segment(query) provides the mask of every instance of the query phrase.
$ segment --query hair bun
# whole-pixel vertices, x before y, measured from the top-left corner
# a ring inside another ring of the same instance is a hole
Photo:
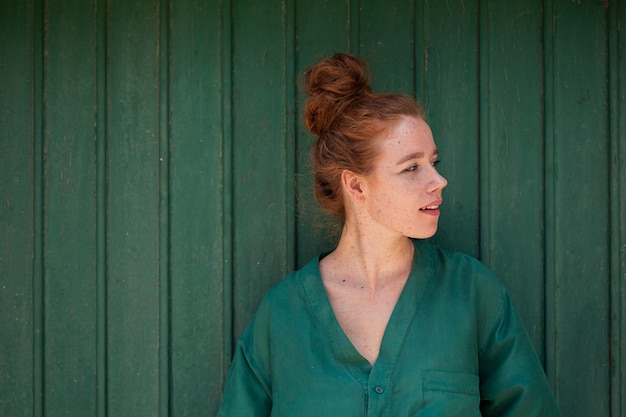
[[[306,127],[312,133],[318,136],[330,128],[337,118],[343,114],[344,110],[363,97],[371,94],[371,88],[369,84],[370,68],[364,60],[348,54],[340,53],[327,58],[308,69],[304,75],[304,91],[309,97],[306,105],[304,118]]]

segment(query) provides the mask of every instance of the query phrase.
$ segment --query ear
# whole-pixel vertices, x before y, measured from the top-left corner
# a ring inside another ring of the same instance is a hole
[[[362,177],[349,170],[343,170],[341,176],[342,184],[345,194],[355,201],[359,201],[363,200],[364,194],[363,195],[362,184],[363,182]]]

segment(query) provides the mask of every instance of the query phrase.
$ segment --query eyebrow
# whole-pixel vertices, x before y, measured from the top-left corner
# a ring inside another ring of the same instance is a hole
[[[417,152],[407,155],[400,160],[398,161],[397,165],[400,165],[410,160],[423,158],[425,156],[425,152]],[[433,150],[433,156],[438,156],[438,149]]]

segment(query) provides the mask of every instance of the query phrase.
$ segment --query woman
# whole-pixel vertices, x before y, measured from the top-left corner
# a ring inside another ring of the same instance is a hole
[[[318,138],[312,149],[315,195],[321,207],[342,219],[343,228],[336,250],[315,259],[287,277],[268,293],[238,344],[220,409],[219,416],[394,416],[558,416],[558,412],[540,364],[506,290],[480,262],[465,255],[448,252],[419,240],[436,233],[446,179],[437,172],[438,152],[421,107],[405,95],[374,94],[368,84],[369,70],[365,61],[340,53],[314,65],[305,73],[305,92],[309,95],[305,113],[305,126]]]

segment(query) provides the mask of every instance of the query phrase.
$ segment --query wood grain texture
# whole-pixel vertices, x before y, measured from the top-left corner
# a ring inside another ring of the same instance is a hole
[[[43,242],[44,272],[44,383],[44,410],[51,415],[95,414],[96,408],[96,255],[96,118],[96,76],[97,54],[93,47],[96,37],[95,4],[88,2],[49,1],[45,9],[44,108],[45,119],[44,138],[43,196],[44,218]]]
[[[160,248],[159,235],[160,225],[159,166],[161,156],[159,152],[159,89],[160,85],[159,72],[159,3],[155,1],[137,2],[113,1],[107,3],[107,129],[107,335],[107,411],[109,415],[138,415],[155,416],[159,414],[160,316]]]
[[[555,246],[554,258],[556,291],[555,302],[556,374],[557,388],[563,415],[588,415],[592,414],[609,415],[610,403],[609,391],[609,293],[609,208],[606,203],[609,194],[608,185],[609,150],[606,66],[607,61],[606,12],[599,4],[555,2],[554,7],[554,88],[549,98],[553,100],[554,118],[554,155],[551,161],[554,176],[545,179],[553,183],[554,218],[549,219],[554,234]],[[575,400],[589,394],[583,386],[594,386],[594,395],[583,402]]]
[[[609,52],[610,138],[610,160],[611,170],[610,179],[611,193],[610,197],[611,217],[611,241],[610,245],[611,253],[611,296],[610,303],[611,339],[611,392],[611,415],[622,416],[626,413],[626,382],[623,377],[626,373],[626,332],[624,324],[626,317],[626,218],[624,214],[626,210],[626,106],[623,101],[626,96],[626,68],[621,50],[626,41],[626,34],[620,28],[626,24],[626,12],[618,2],[612,2],[608,10],[609,22]]]
[[[34,95],[35,88],[34,75],[35,38],[33,2],[14,1],[0,3],[0,38],[2,42],[0,49],[0,110],[0,331],[2,335],[0,343],[0,415],[25,417],[34,415],[36,403],[35,392],[40,393],[40,381],[34,380],[39,371],[35,369],[36,353],[34,349],[34,287],[34,200],[35,190]]]
[[[544,304],[545,300],[544,253],[545,249],[543,232],[544,208],[543,198],[544,162],[542,111],[542,18],[539,4],[530,4],[525,1],[514,1],[491,8],[486,15],[489,30],[487,39],[481,39],[481,49],[485,48],[488,55],[486,74],[486,108],[480,108],[485,115],[487,130],[480,135],[486,149],[487,178],[481,178],[481,189],[484,196],[481,209],[489,223],[481,237],[486,253],[480,253],[510,290],[540,356],[544,355]]]
[[[172,3],[171,15],[170,74],[171,86],[170,103],[170,187],[171,235],[170,239],[171,291],[171,392],[172,414],[176,416],[194,416],[200,408],[210,415],[217,414],[217,404],[214,399],[220,396],[228,354],[224,355],[224,340],[231,328],[221,319],[228,302],[224,287],[224,279],[232,279],[225,270],[223,245],[227,216],[221,194],[231,190],[226,185],[227,175],[224,171],[224,139],[228,137],[222,129],[224,91],[222,87],[227,80],[220,61],[229,58],[222,55],[221,33],[223,21],[217,1],[208,0],[191,3]]]
[[[322,57],[342,50],[360,54],[372,64],[374,89],[414,94],[424,105],[442,158],[441,172],[449,181],[435,243],[479,257],[495,271],[511,292],[544,365],[565,416],[624,416],[626,233],[625,67],[621,52],[626,24],[623,1],[465,1],[395,0],[391,1],[213,0],[78,1],[40,0],[0,3],[0,315],[0,415],[50,417],[78,414],[97,417],[133,415],[175,417],[216,414],[235,342],[267,290],[289,272],[335,244],[313,199],[309,152],[313,140],[302,124],[303,93],[296,87],[297,74]]]
[[[292,187],[294,172],[287,172],[287,158],[293,158],[287,151],[288,132],[292,127],[285,126],[284,115],[288,110],[285,81],[285,50],[287,39],[284,8],[281,1],[273,0],[265,2],[242,1],[233,3],[233,99],[232,116],[234,157],[233,162],[234,286],[234,330],[235,338],[239,337],[255,310],[262,295],[288,272],[287,245],[294,244],[287,235],[287,210],[293,210],[293,201],[287,201],[287,187]]]

